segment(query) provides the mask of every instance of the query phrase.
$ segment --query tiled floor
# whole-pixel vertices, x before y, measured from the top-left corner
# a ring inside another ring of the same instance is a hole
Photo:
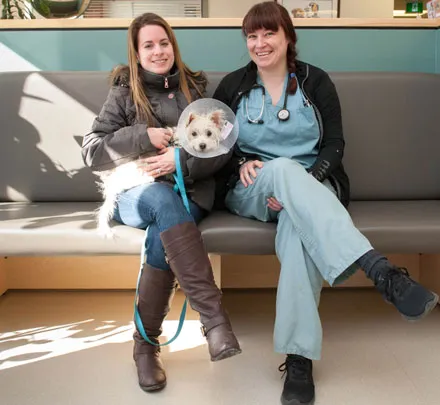
[[[203,340],[200,336],[196,313],[189,314],[181,336],[163,354],[168,376],[168,386],[161,393],[147,394],[138,389],[134,365],[131,358],[132,292],[9,292],[0,299],[0,405],[89,405],[173,404],[190,405],[265,405],[278,404],[282,386],[281,374],[276,368],[285,359],[272,351],[272,331],[275,300],[274,291],[225,291],[225,301],[243,349],[242,355],[217,363],[211,363]],[[314,363],[317,392],[316,405],[439,405],[440,399],[440,312],[438,308],[426,319],[418,323],[407,323],[372,290],[335,290],[325,289],[320,307],[324,329],[323,360]],[[172,312],[165,324],[165,332],[168,337],[175,331],[183,297],[177,296]]]

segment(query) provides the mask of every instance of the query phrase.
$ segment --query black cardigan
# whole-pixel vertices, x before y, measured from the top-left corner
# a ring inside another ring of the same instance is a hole
[[[326,72],[312,65],[297,60],[296,65],[296,74],[299,84],[305,96],[311,103],[318,119],[320,130],[319,152],[316,161],[309,170],[316,179],[321,182],[328,178],[336,190],[340,199],[344,206],[348,206],[350,190],[349,181],[342,164],[342,160],[345,143],[343,136],[341,110],[336,88]],[[256,83],[257,75],[257,66],[252,61],[246,66],[233,72],[223,78],[212,97],[229,106],[235,113],[239,104],[241,97],[249,92]],[[239,161],[245,159],[257,159],[257,157],[244,153],[236,146],[233,157],[227,166],[217,175],[218,199],[224,198],[228,188],[234,185],[238,178]]]

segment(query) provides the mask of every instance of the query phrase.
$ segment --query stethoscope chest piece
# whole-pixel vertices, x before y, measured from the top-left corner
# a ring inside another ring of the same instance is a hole
[[[279,120],[282,121],[287,121],[289,119],[290,115],[289,111],[286,109],[284,108],[280,110],[279,111],[277,114]]]
[[[249,123],[258,124],[263,124],[264,122],[262,119],[264,113],[265,103],[265,90],[264,86],[258,85],[254,85],[252,89],[262,89],[262,103],[260,111],[258,116],[254,119],[249,116],[248,105],[249,94],[246,94],[245,109],[246,107],[246,117]],[[288,92],[289,84],[290,80],[289,81],[285,90],[284,100],[282,108],[278,111],[277,116],[278,119],[283,122],[287,121],[290,117],[290,113],[287,107],[287,102],[289,93]],[[294,77],[295,77],[295,74],[290,74],[290,79]]]

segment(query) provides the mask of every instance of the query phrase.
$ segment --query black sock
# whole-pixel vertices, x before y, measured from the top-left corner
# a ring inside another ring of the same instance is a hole
[[[372,249],[358,259],[356,262],[365,272],[368,278],[372,279],[374,281],[378,272],[385,267],[383,265],[388,263],[388,259],[379,252],[373,249]]]

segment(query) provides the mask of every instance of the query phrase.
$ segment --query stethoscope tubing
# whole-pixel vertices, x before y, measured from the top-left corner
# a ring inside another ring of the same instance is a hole
[[[264,113],[265,103],[265,99],[266,91],[264,86],[257,84],[255,84],[248,92],[245,96],[245,101],[246,117],[249,123],[256,124],[264,124],[262,117]],[[249,114],[248,107],[249,93],[253,90],[257,89],[262,89],[262,104],[259,115],[255,118],[251,118]],[[297,80],[295,73],[290,73],[289,78],[285,92],[282,108],[278,111],[277,115],[278,119],[282,122],[288,121],[290,117],[290,113],[287,107],[287,102],[289,94],[288,89],[290,84],[290,80],[293,79]]]

